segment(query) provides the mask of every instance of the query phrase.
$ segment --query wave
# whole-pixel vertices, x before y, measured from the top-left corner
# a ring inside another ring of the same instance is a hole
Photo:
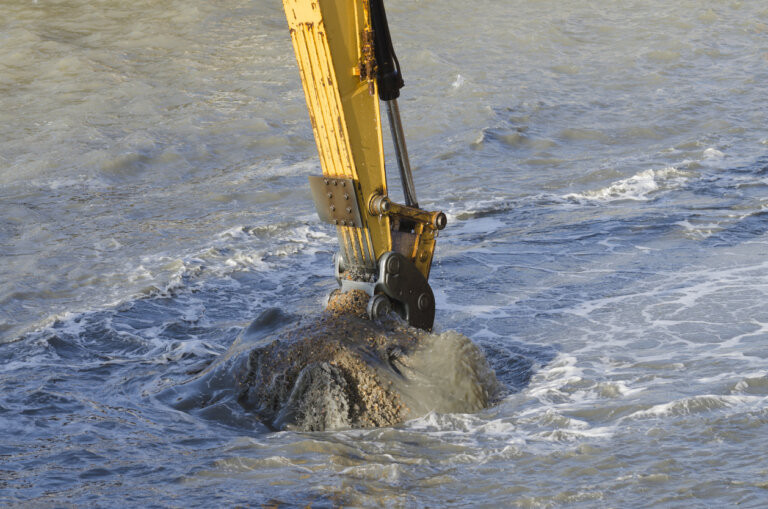
[[[563,199],[580,203],[597,202],[632,201],[648,201],[652,199],[654,194],[660,191],[670,190],[678,188],[690,177],[690,173],[673,167],[667,167],[659,170],[648,169],[599,189],[567,194],[563,196]]]
[[[745,395],[718,395],[709,394],[694,396],[652,406],[646,409],[637,411],[627,416],[628,420],[676,416],[682,416],[705,413],[711,411],[742,407],[762,407],[766,401],[765,397]]]
[[[653,200],[661,193],[682,188],[692,177],[691,171],[672,166],[660,169],[648,169],[600,188],[565,194],[542,193],[515,197],[501,196],[464,203],[460,207],[454,207],[446,211],[450,224],[459,221],[484,218],[523,208],[544,208],[553,206],[572,207],[628,201],[644,202]]]

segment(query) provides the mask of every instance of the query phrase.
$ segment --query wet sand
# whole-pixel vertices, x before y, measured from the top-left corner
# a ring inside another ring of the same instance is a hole
[[[364,292],[353,291],[343,294],[334,294],[323,314],[307,323],[279,332],[267,346],[253,349],[248,355],[247,368],[238,385],[238,401],[244,407],[258,414],[263,421],[275,429],[289,428],[310,431],[333,429],[391,426],[424,413],[441,403],[419,401],[423,395],[434,396],[434,389],[442,383],[414,383],[427,372],[418,365],[430,362],[422,353],[440,337],[411,327],[396,318],[374,321],[369,320],[365,312],[368,297]],[[473,376],[451,377],[475,387],[460,392],[458,406],[454,400],[450,411],[476,411],[490,404],[499,387],[479,348],[462,336],[471,347],[471,364],[478,364],[482,369],[472,371]],[[418,385],[431,386],[432,390],[420,395]],[[444,387],[448,392],[455,392],[456,387]]]

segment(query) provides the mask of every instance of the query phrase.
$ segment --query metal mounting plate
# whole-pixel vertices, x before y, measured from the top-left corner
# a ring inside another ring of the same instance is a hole
[[[363,226],[361,213],[358,204],[355,181],[350,178],[344,178],[317,176],[309,176],[310,187],[317,212],[321,220],[336,225],[358,227]]]
[[[385,295],[394,302],[399,304],[398,312],[405,318],[409,325],[429,331],[433,328],[435,312],[435,300],[433,292],[426,279],[414,264],[407,258],[399,253],[391,251],[384,254],[378,261],[379,271],[376,281],[363,281],[346,279],[342,275],[343,269],[339,257],[336,258],[336,277],[343,293],[352,290],[363,290],[373,298],[377,295]]]

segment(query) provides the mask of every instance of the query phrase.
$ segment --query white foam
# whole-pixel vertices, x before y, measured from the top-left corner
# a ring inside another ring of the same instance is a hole
[[[152,295],[165,295],[194,286],[211,277],[218,278],[217,284],[239,284],[227,276],[235,272],[245,270],[262,274],[265,278],[278,281],[284,277],[284,265],[295,263],[298,258],[308,259],[319,252],[332,250],[335,239],[320,228],[302,223],[281,223],[255,227],[237,226],[228,228],[212,236],[210,243],[189,253],[181,253],[174,256],[161,252],[141,256],[138,264],[133,260],[126,260],[125,266],[116,268],[114,272],[101,274],[102,279],[123,283],[114,285],[115,294],[104,294],[100,301],[91,304],[79,313],[53,314],[39,321],[27,332],[44,331],[58,320],[66,327],[77,327],[73,317],[117,307],[125,303]],[[193,322],[204,316],[204,310],[193,303],[180,319]],[[312,273],[301,273],[298,278],[309,278]],[[113,248],[114,244],[110,242],[101,247]],[[254,296],[254,302],[259,301],[258,296]],[[78,332],[73,330],[72,335],[77,336]]]
[[[617,181],[606,187],[595,190],[590,190],[579,193],[572,193],[562,196],[567,200],[574,200],[580,202],[605,202],[629,200],[634,201],[647,201],[651,199],[651,195],[659,190],[676,188],[688,174],[674,167],[668,167],[658,170],[650,169],[642,171],[628,178]]]
[[[583,379],[583,373],[581,368],[577,366],[578,361],[575,356],[563,353],[561,353],[550,364],[534,375],[530,385],[526,391],[529,396],[536,398],[548,405],[556,402],[567,401],[572,401],[572,397],[568,392],[564,390],[565,387],[579,382]]]
[[[725,154],[721,151],[711,147],[704,150],[703,155],[703,159],[712,161],[713,160],[719,160],[725,157]]]
[[[511,455],[517,455],[526,442],[525,432],[521,430],[516,423],[518,419],[506,419],[502,418],[490,420],[479,414],[445,414],[430,412],[422,417],[408,421],[405,425],[408,431],[416,431],[450,441],[453,446],[463,444],[471,447],[475,446],[480,442],[498,441],[502,444],[500,450],[496,451],[487,450],[477,453],[467,453],[467,463],[480,463],[492,457]]]
[[[533,435],[533,438],[537,438],[545,441],[554,442],[569,442],[591,438],[601,438],[603,439],[613,437],[616,427],[596,427],[592,428],[578,430],[570,429],[561,429],[541,432]]]
[[[768,398],[758,396],[738,395],[721,395],[705,394],[654,405],[647,409],[634,412],[624,419],[640,419],[687,415],[716,410],[750,407],[763,407]]]

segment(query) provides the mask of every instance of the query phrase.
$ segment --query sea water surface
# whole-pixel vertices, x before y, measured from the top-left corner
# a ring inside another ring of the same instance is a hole
[[[388,18],[406,83],[400,103],[420,204],[447,212],[430,280],[437,299],[436,330],[458,330],[480,345],[508,393],[498,405],[476,414],[430,414],[397,427],[320,433],[271,432],[244,411],[187,412],[174,409],[156,396],[205,368],[263,311],[278,306],[288,317],[317,313],[335,284],[331,276],[336,234],[316,218],[306,178],[321,171],[280,1],[6,0],[0,10],[0,505],[8,507],[218,507],[246,506],[463,507],[764,507],[768,501],[768,103],[768,4],[758,0],[647,1],[387,0]]]

